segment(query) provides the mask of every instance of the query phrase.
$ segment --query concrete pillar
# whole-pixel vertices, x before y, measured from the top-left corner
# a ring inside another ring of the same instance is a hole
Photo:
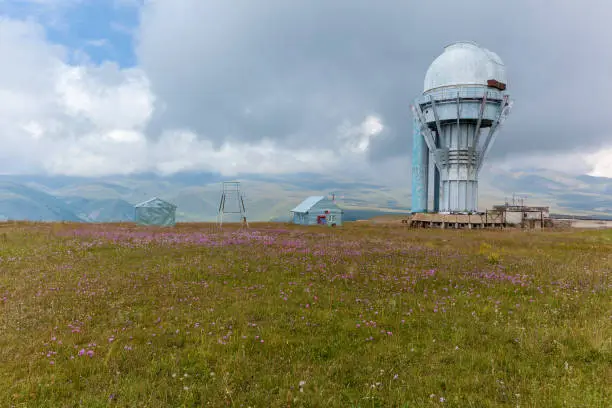
[[[440,173],[438,168],[434,166],[434,182],[433,189],[434,187],[433,207],[433,211],[437,213],[438,211],[439,213],[440,201]]]
[[[411,211],[414,213],[427,212],[428,208],[428,192],[429,170],[429,150],[422,134],[418,120],[415,118],[413,121],[413,138],[412,161],[412,184],[411,188],[412,202]]]

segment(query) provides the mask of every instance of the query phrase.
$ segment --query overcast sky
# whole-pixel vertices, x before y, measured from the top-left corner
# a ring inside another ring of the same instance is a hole
[[[0,172],[96,175],[147,171],[172,172],[188,170],[270,173],[351,171],[354,176],[396,174],[402,177],[409,172],[412,135],[409,103],[422,92],[426,69],[450,41],[472,40],[498,53],[506,65],[514,108],[490,153],[489,165],[512,167],[538,167],[612,177],[612,135],[606,120],[612,111],[612,48],[607,44],[612,36],[612,3],[605,0],[577,1],[569,0],[493,2],[481,1],[252,0],[213,1],[191,0],[19,0],[0,0]]]

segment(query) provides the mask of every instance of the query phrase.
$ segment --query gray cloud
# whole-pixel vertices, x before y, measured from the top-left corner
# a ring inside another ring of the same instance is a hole
[[[224,140],[256,141],[270,139],[289,147],[303,146],[303,141],[328,147],[339,146],[334,134],[344,121],[359,123],[369,114],[378,113],[386,127],[383,137],[373,140],[369,154],[373,161],[409,154],[412,136],[409,104],[421,91],[426,69],[447,43],[458,40],[473,40],[498,53],[507,65],[510,91],[516,101],[514,110],[490,154],[499,157],[549,149],[552,153],[575,149],[590,150],[612,142],[608,129],[602,123],[609,109],[612,92],[612,53],[605,42],[612,34],[607,18],[612,10],[612,4],[605,0],[584,3],[570,0],[494,2],[488,1],[441,1],[411,2],[355,0],[287,1],[276,0],[248,1],[157,0],[143,5],[137,49],[139,62],[146,71],[158,100],[158,108],[150,126],[152,136],[172,127],[190,129],[220,145]]]

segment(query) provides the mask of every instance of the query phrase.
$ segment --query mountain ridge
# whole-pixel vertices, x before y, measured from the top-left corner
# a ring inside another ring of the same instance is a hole
[[[37,175],[0,175],[0,220],[104,222],[128,221],[133,219],[133,206],[153,196],[157,196],[177,205],[177,222],[215,221],[222,181],[231,179],[215,173],[178,173],[168,176],[149,173],[131,175],[87,177]],[[255,221],[288,221],[291,209],[309,195],[324,195],[335,193],[338,204],[345,210],[347,219],[366,218],[384,213],[410,212],[410,188],[408,179],[405,187],[390,187],[376,180],[352,180],[345,176],[327,176],[310,173],[297,173],[280,176],[240,175],[234,178],[242,182],[249,219]],[[550,205],[552,213],[580,216],[601,217],[612,217],[612,179],[585,175],[574,176],[558,172],[537,170],[507,171],[497,169],[482,176],[479,187],[481,207],[489,208],[495,204],[501,204],[515,193],[526,198],[525,205]]]

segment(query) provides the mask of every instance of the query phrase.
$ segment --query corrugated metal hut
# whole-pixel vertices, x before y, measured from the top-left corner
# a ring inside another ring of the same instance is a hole
[[[335,202],[324,196],[311,196],[306,199],[291,211],[292,215],[292,221],[294,224],[305,225],[317,225],[340,226],[342,225],[342,219],[343,211],[339,208]]]
[[[135,206],[135,222],[141,225],[170,226],[175,226],[175,214],[177,206],[161,199],[157,197],[154,197]]]

